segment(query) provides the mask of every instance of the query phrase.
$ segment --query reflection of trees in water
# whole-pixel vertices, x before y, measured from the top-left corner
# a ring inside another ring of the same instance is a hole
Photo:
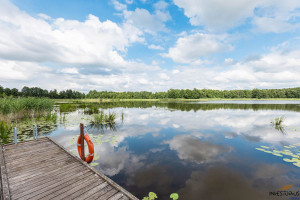
[[[193,111],[203,110],[204,111],[208,110],[229,109],[253,110],[255,111],[260,110],[283,110],[300,112],[300,106],[297,104],[241,104],[219,103],[203,103],[177,102],[179,103],[173,102],[160,102],[138,101],[128,101],[124,102],[113,102],[91,103],[85,103],[66,105],[68,104],[60,104],[60,112],[69,112],[74,111],[79,108],[84,109],[84,114],[94,114],[99,113],[99,108],[105,109],[114,108],[151,108],[154,106],[158,108],[165,108],[170,110]]]

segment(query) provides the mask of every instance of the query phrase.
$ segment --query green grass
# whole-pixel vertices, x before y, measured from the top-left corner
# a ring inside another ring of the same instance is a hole
[[[11,124],[4,121],[0,121],[0,132],[1,140],[2,140],[1,142],[5,144],[6,143],[8,143],[8,140],[9,136],[12,132],[12,128]]]
[[[110,113],[106,114],[102,111],[100,111],[99,114],[95,114],[92,116],[93,118],[90,123],[93,125],[98,125],[111,124],[115,124],[116,122],[117,114],[113,112],[114,113]]]
[[[52,110],[54,105],[54,101],[50,99],[44,98],[36,98],[30,97],[28,98],[0,98],[0,119],[8,121],[13,121],[18,119],[29,118],[33,117],[42,116],[46,113],[51,111]]]

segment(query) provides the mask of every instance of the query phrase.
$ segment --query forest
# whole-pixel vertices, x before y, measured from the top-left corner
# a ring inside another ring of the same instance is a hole
[[[69,89],[58,92],[56,89],[48,91],[47,89],[43,89],[38,87],[30,87],[24,86],[20,91],[16,88],[11,89],[0,86],[0,97],[5,97],[9,96],[18,97],[45,97],[53,99],[82,99],[86,98],[93,99],[97,98],[106,99],[168,99],[166,98],[175,99],[179,98],[184,99],[190,99],[213,98],[222,98],[226,99],[241,98],[255,98],[259,99],[280,98],[300,98],[300,87],[293,88],[277,89],[263,89],[241,90],[222,90],[202,89],[198,89],[194,88],[193,90],[187,89],[170,89],[165,92],[154,92],[144,91],[134,92],[126,91],[122,92],[106,91],[101,91],[91,90],[87,94]]]

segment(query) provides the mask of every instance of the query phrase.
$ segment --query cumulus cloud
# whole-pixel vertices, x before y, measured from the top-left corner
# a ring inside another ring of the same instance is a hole
[[[167,32],[168,30],[165,25],[165,22],[170,21],[171,17],[168,10],[166,10],[166,9],[168,5],[165,1],[160,1],[153,5],[155,9],[153,14],[151,14],[148,10],[141,8],[137,8],[133,11],[129,11],[125,10],[123,13],[126,23],[132,24],[133,25],[146,32],[151,34],[155,34],[158,32]]]
[[[170,58],[175,62],[179,63],[196,64],[201,64],[203,61],[200,59],[202,58],[218,52],[231,50],[232,46],[224,42],[224,36],[220,36],[202,33],[196,33],[180,37],[177,41],[174,47],[169,48],[168,53],[162,55]]]
[[[37,62],[52,62],[65,64],[86,65],[108,66],[115,67],[122,67],[126,62],[120,54],[120,52],[126,52],[127,48],[131,43],[144,40],[140,37],[142,33],[136,29],[132,29],[128,27],[123,27],[109,20],[102,22],[95,15],[89,15],[86,20],[82,22],[75,20],[66,20],[62,18],[53,19],[49,21],[45,20],[45,17],[41,18],[35,18],[20,10],[8,1],[2,0],[5,5],[0,7],[0,58],[9,60],[13,60]]]
[[[174,0],[174,3],[179,7],[184,9],[184,14],[189,18],[192,25],[200,25],[212,30],[224,30],[229,29],[244,23],[246,19],[255,17],[252,23],[257,26],[259,30],[266,32],[284,32],[299,26],[299,24],[295,25],[292,21],[293,17],[299,16],[299,11],[300,5],[299,1],[290,0],[286,1],[274,0],[254,0],[250,1],[246,0],[232,0],[228,1],[216,0],[212,1],[198,0]]]
[[[296,45],[289,48],[289,44],[276,46],[268,52],[260,55],[250,56],[240,60],[229,58],[225,60],[226,68],[212,65],[206,67],[209,57],[219,52],[229,51],[233,48],[227,41],[227,35],[194,32],[181,34],[175,45],[162,55],[182,65],[163,69],[164,61],[157,59],[150,61],[151,65],[144,64],[140,61],[125,59],[129,47],[139,42],[146,44],[144,31],[152,31],[153,35],[157,31],[166,30],[165,22],[170,19],[167,9],[167,3],[161,1],[154,5],[154,13],[141,9],[137,9],[133,11],[123,11],[128,14],[123,23],[118,24],[108,20],[104,21],[93,15],[88,15],[86,19],[82,21],[59,18],[52,18],[44,14],[34,17],[19,9],[8,1],[0,0],[1,4],[0,11],[0,70],[0,85],[7,87],[15,87],[19,89],[23,86],[37,86],[49,89],[57,88],[58,90],[71,89],[82,91],[92,90],[137,91],[143,90],[154,91],[167,91],[170,87],[179,89],[194,88],[229,89],[278,88],[300,86],[299,78],[300,74],[300,51],[294,40],[287,42]],[[149,24],[142,20],[135,23],[143,13],[148,13]],[[149,48],[162,50],[162,46],[150,43]],[[282,11],[290,10],[297,5],[283,6]],[[257,17],[266,16],[256,13]],[[151,26],[155,26],[153,30]]]

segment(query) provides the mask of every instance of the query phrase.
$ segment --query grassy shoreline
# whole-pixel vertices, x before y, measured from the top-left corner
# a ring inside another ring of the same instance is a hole
[[[212,101],[268,101],[272,100],[281,101],[285,100],[286,101],[300,101],[300,98],[273,98],[267,99],[247,98],[235,98],[231,99],[223,98],[207,98],[203,99],[54,99],[55,103],[77,103],[75,102],[84,103],[94,103],[113,102],[131,102],[138,101],[157,102],[193,102]]]

